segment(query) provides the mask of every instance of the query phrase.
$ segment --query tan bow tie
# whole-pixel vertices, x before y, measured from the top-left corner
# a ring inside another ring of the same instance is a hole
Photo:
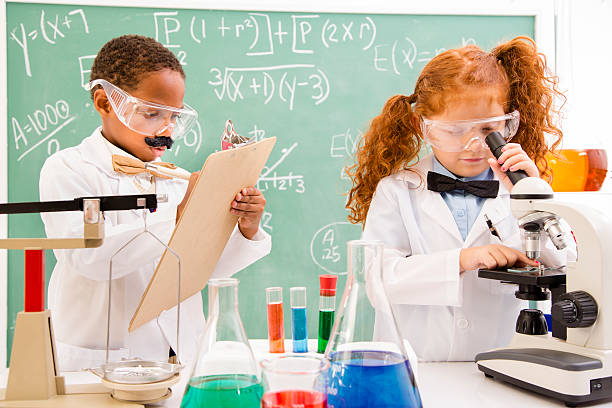
[[[140,173],[146,172],[160,178],[171,179],[176,177],[188,180],[191,174],[184,170],[179,168],[171,163],[162,162],[146,163],[134,158],[132,158],[120,155],[112,155],[112,162],[114,171],[130,175],[140,174]]]

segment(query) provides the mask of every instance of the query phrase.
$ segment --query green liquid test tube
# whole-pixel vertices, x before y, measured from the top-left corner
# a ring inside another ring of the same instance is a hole
[[[324,353],[328,343],[334,323],[335,303],[337,276],[335,275],[319,275],[320,285],[319,321],[317,353]]]

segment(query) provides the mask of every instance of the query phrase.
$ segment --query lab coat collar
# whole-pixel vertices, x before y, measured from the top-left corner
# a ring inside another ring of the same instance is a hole
[[[101,132],[101,127],[99,127],[88,137],[83,140],[79,147],[83,160],[94,165],[107,175],[114,178],[118,178],[118,174],[113,170],[112,163],[112,154],[107,145],[108,141],[104,137]]]
[[[457,240],[460,246],[463,240],[450,210],[439,193],[427,190],[427,184],[426,182],[427,172],[433,170],[433,155],[431,154],[424,157],[412,166],[399,172],[394,175],[396,179],[401,180],[407,184],[409,189],[415,189],[419,191],[419,207],[422,208],[426,215],[430,217],[432,222],[437,223],[443,227],[449,234]]]
[[[441,225],[464,247],[468,247],[484,233],[490,233],[484,219],[485,213],[494,225],[495,225],[511,214],[508,204],[507,198],[510,193],[501,182],[498,194],[496,198],[487,199],[483,205],[479,215],[469,231],[465,241],[463,240],[450,210],[439,193],[427,190],[427,172],[433,170],[433,162],[434,158],[433,154],[429,154],[407,169],[394,174],[394,178],[401,180],[408,184],[411,189],[421,190],[422,194],[418,199],[422,199],[421,206],[424,210],[433,220]],[[499,180],[494,172],[493,180]]]

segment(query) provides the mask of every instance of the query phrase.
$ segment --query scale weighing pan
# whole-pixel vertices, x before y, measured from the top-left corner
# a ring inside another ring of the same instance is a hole
[[[142,384],[158,382],[165,380],[173,376],[182,370],[183,365],[154,361],[149,361],[137,359],[133,359],[116,362],[110,362],[99,367],[90,369],[92,373],[108,381],[125,384]]]

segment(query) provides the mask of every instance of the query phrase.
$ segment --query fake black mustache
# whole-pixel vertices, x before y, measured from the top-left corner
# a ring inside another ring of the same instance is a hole
[[[173,144],[173,142],[172,138],[168,137],[160,136],[156,136],[158,137],[145,137],[145,143],[150,146],[153,147],[167,147],[168,150],[170,150]]]

